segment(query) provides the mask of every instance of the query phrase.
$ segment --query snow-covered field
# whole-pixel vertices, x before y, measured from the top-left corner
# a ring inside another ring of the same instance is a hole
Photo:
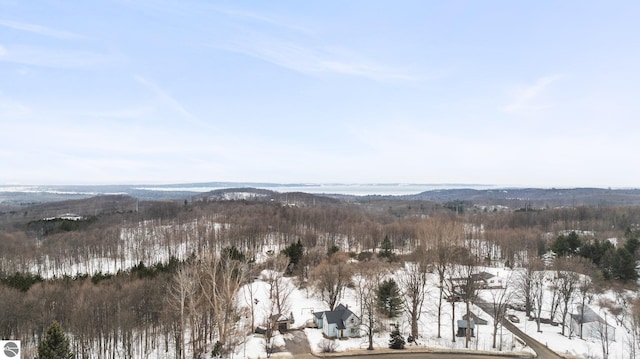
[[[455,337],[456,341],[452,343],[451,312],[451,303],[443,301],[441,333],[441,338],[437,338],[437,304],[439,292],[436,286],[436,277],[432,276],[419,325],[421,335],[416,342],[407,346],[431,347],[453,349],[465,349],[465,338]],[[327,305],[322,302],[311,286],[307,289],[295,289],[290,295],[291,311],[294,316],[293,328],[304,328],[306,322],[313,318],[312,312],[328,310]],[[469,344],[469,350],[499,351],[500,347],[492,349],[492,318],[476,306],[472,306],[472,312],[481,318],[487,320],[489,324],[476,327],[476,335]],[[410,332],[410,323],[407,317],[402,317],[391,319],[379,318],[380,329],[374,336],[374,349],[387,348],[393,323],[399,324],[400,331],[406,339]],[[258,299],[258,304],[253,307],[256,314],[256,325],[265,321],[270,301],[268,283],[258,279],[251,284],[253,291],[254,299]],[[257,335],[251,335],[246,342],[247,348],[239,347],[236,351],[237,356],[249,358],[265,358],[266,354],[263,337]],[[336,351],[342,352],[351,350],[366,349],[368,345],[368,338],[363,331],[361,337],[340,340],[336,340]],[[321,329],[307,328],[303,330],[306,333],[310,348],[315,353],[321,353],[319,345],[324,339]],[[347,287],[339,301],[359,316],[359,305],[355,290]],[[516,341],[508,331],[502,330],[502,351],[520,351],[524,350],[523,346]],[[239,294],[239,302],[249,310],[248,289],[246,285]],[[466,310],[464,303],[458,302],[456,306],[456,319],[460,319]],[[276,342],[285,345],[281,335],[275,335]],[[289,285],[295,287],[294,278],[285,278]]]
[[[437,312],[438,292],[435,275],[432,275],[419,326],[421,335],[416,342],[407,346],[464,350],[465,338],[455,337],[456,341],[452,343],[451,310],[451,303],[444,301],[443,306],[441,330],[441,338],[437,338]],[[509,310],[508,313],[519,317],[519,323],[515,323],[517,327],[558,353],[569,354],[586,358],[603,358],[602,341],[598,338],[579,339],[574,332],[571,339],[560,334],[560,326],[541,324],[542,332],[538,333],[535,321],[528,321],[523,312]],[[492,349],[493,335],[493,318],[473,304],[471,311],[482,319],[487,320],[487,325],[476,325],[476,335],[470,343],[468,350],[532,352],[505,328],[498,329],[497,347]],[[288,284],[295,288],[290,297],[291,308],[295,321],[292,328],[305,328],[305,323],[313,318],[311,313],[328,309],[309,285],[306,289],[297,289],[295,278],[285,278]],[[625,328],[616,323],[611,314],[607,314],[607,323],[615,327],[615,341],[608,344],[608,358],[626,359],[632,357],[630,353],[630,335]],[[398,323],[405,339],[411,331],[408,317],[400,317],[392,319],[379,319],[380,329],[374,336],[374,349],[387,348],[393,323]],[[268,311],[269,299],[268,284],[261,279],[257,279],[252,283],[254,299],[258,299],[258,304],[254,308],[256,315],[256,323],[263,323]],[[266,358],[264,338],[255,334],[246,338],[245,343],[236,349],[235,357]],[[344,340],[336,340],[336,351],[341,352],[364,349],[368,347],[368,339],[364,332],[361,337]],[[307,328],[304,330],[311,350],[316,353],[322,352],[319,345],[324,339],[321,329]],[[355,290],[347,288],[339,301],[359,315],[359,305]],[[284,348],[284,337],[278,333],[273,339],[276,351],[280,351],[279,355],[287,355]],[[479,268],[506,278],[513,274],[509,268]],[[599,299],[597,296],[591,300],[590,308],[604,317],[607,310],[598,306]],[[250,303],[246,298],[246,285],[239,295],[239,303],[249,309]],[[464,303],[458,302],[456,306],[455,319],[460,319],[466,310]],[[481,290],[480,297],[490,302],[491,289]],[[547,301],[551,301],[551,293],[546,294]],[[603,297],[612,297],[612,293],[604,293]]]
[[[563,354],[568,354],[580,357],[589,358],[604,358],[603,349],[603,341],[598,334],[611,335],[616,339],[609,342],[605,349],[608,353],[608,358],[617,358],[624,359],[633,358],[631,346],[633,340],[632,335],[622,323],[617,322],[607,309],[600,307],[598,304],[599,299],[614,297],[612,293],[608,292],[598,296],[601,298],[594,298],[589,306],[594,311],[614,329],[615,334],[605,332],[592,335],[585,334],[581,340],[577,333],[573,332],[570,339],[569,336],[570,328],[565,329],[565,337],[561,333],[561,325],[541,324],[541,332],[537,332],[537,326],[535,321],[527,319],[524,312],[510,311],[509,313],[516,315],[519,319],[520,323],[514,323],[517,327],[528,335],[557,352]],[[547,294],[547,306],[552,296]]]

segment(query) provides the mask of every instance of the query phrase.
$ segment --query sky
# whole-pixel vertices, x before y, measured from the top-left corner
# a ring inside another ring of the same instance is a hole
[[[466,183],[511,186],[560,187],[640,187],[640,1],[373,1],[275,1],[117,0],[83,1],[0,0],[0,184],[150,184],[222,181],[296,183]]]

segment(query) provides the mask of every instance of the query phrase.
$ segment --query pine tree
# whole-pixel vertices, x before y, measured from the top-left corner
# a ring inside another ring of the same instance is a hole
[[[388,317],[393,318],[399,316],[402,309],[402,299],[398,285],[393,279],[388,279],[380,283],[382,284],[378,287],[377,296],[379,311]]]
[[[299,238],[297,242],[298,243],[293,243],[281,251],[281,252],[289,257],[289,260],[292,265],[296,266],[302,257],[303,257],[304,253],[304,247],[301,242]]]
[[[386,234],[381,244],[381,249],[379,253],[379,257],[384,258],[385,258],[391,262],[394,258],[394,253],[393,252],[394,248],[392,243],[387,235]]]
[[[392,349],[404,349],[405,347],[405,341],[404,339],[397,328],[397,324],[395,329],[390,333],[389,348]]]
[[[73,353],[71,352],[69,342],[59,323],[54,320],[49,327],[46,333],[45,338],[38,346],[37,355],[35,359],[73,359],[74,357]]]

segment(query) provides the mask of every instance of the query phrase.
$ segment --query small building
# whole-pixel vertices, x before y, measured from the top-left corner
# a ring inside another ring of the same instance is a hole
[[[471,320],[472,323],[476,325],[487,325],[488,323],[488,321],[477,316],[475,313],[471,312],[470,314]],[[464,314],[462,318],[466,321],[468,319],[466,314]]]
[[[323,327],[323,323],[324,311],[320,311],[322,312],[314,312],[313,315],[313,320],[316,326],[316,328],[321,328]]]
[[[280,333],[284,333],[291,329],[292,319],[285,316],[286,315],[280,314],[275,314],[270,317],[271,322],[273,328],[278,330]]]
[[[584,307],[584,314],[581,314],[580,310],[580,306],[578,306],[576,314],[571,314],[571,330],[578,336],[585,338],[599,339],[605,336],[607,337],[609,341],[615,341],[615,331],[616,327],[608,324],[606,320],[601,317],[595,312],[587,306]]]
[[[499,275],[495,275],[487,279],[487,281],[486,288],[491,289],[504,289],[507,285],[507,279],[504,278]]]
[[[456,291],[463,293],[465,288],[482,289],[489,288],[489,281],[497,277],[490,273],[484,271],[479,273],[474,273],[467,277],[451,278],[450,280],[454,287]],[[491,282],[494,286],[497,285],[495,282]],[[502,283],[499,284],[502,285]]]
[[[470,323],[469,324],[467,320],[457,320],[458,332],[457,330],[456,336],[459,337],[466,337],[466,330],[470,330],[470,337],[474,337],[475,322],[472,319]]]
[[[489,273],[489,272],[484,271],[479,273],[471,275],[478,288],[495,289],[503,289],[506,284],[506,280],[500,276]]]
[[[356,337],[360,336],[360,318],[345,306],[340,304],[332,311],[314,312],[314,320],[318,328],[322,329],[324,335],[329,338],[335,338]]]
[[[481,271],[483,272],[471,274],[471,278],[477,283],[484,283],[486,284],[488,280],[494,277],[494,275],[488,272],[485,271]]]

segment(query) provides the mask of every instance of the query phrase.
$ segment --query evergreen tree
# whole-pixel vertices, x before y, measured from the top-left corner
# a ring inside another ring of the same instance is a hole
[[[388,259],[390,262],[393,258],[394,254],[393,252],[394,248],[392,243],[387,235],[386,234],[381,244],[381,249],[379,253],[379,257]]]
[[[390,333],[389,348],[392,349],[404,349],[405,347],[405,341],[404,339],[397,328],[397,324],[395,329]]]
[[[551,250],[555,252],[559,257],[570,255],[575,253],[579,250],[581,245],[581,241],[578,235],[575,231],[573,231],[566,236],[563,234],[558,236],[554,242],[551,246]]]
[[[581,241],[578,235],[575,231],[572,231],[567,237],[567,242],[569,250],[569,254],[572,254],[577,252],[581,245]]]
[[[378,298],[377,299],[380,312],[390,318],[393,318],[399,316],[402,309],[402,299],[400,294],[400,290],[394,279],[388,279],[383,281],[378,288],[377,294]]]
[[[636,259],[626,248],[621,247],[616,250],[612,249],[608,250],[602,261],[603,273],[605,279],[617,279],[622,281],[635,280],[639,277],[636,270]]]
[[[294,265],[295,267],[302,257],[304,253],[304,247],[301,243],[300,239],[298,239],[297,243],[294,243],[290,245],[281,251],[281,252],[289,257],[290,264]]]
[[[559,235],[556,239],[552,244],[550,249],[554,252],[559,256],[561,257],[566,255],[569,251],[569,246],[566,237],[563,235]]]
[[[49,327],[46,333],[45,338],[38,346],[37,354],[35,359],[73,359],[74,356],[70,348],[69,342],[59,323],[54,320]]]
[[[602,265],[602,260],[610,249],[613,250],[614,248],[612,243],[606,240],[601,241],[601,240],[596,239],[591,243],[586,243],[580,247],[578,254],[583,257],[591,260],[595,265],[600,266]]]
[[[634,236],[629,236],[626,241],[624,246],[627,251],[635,257],[637,257],[638,253],[638,249],[640,248],[640,240],[638,240],[637,235],[632,235]]]
[[[631,280],[636,280],[638,276],[636,269],[636,260],[632,253],[631,253],[625,248],[619,248],[616,252],[615,273],[614,278],[616,278],[624,281]]]

